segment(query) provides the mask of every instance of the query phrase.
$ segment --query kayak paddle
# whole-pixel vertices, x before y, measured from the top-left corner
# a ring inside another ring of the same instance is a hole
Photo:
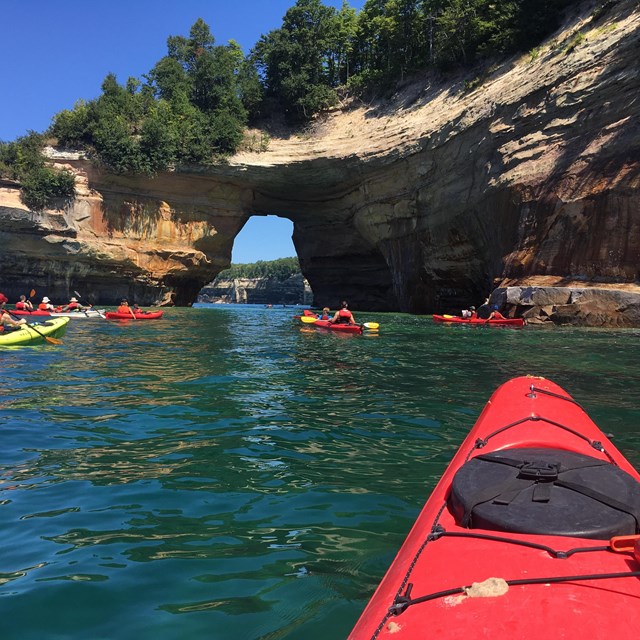
[[[79,299],[77,300],[81,300],[83,299],[81,295],[76,291],[74,289],[74,295]],[[95,311],[104,319],[106,319],[106,316],[98,310]],[[85,315],[89,315],[86,312],[85,310]]]
[[[301,315],[300,320],[304,323],[310,324],[311,323],[315,323],[317,319],[315,316],[311,316]]]
[[[34,326],[28,323],[25,323],[21,326],[25,326],[30,328],[43,337],[45,341],[51,344],[58,345],[64,344],[61,340],[46,335],[42,333]],[[5,309],[9,315],[16,320],[20,319],[13,314],[9,311]]]

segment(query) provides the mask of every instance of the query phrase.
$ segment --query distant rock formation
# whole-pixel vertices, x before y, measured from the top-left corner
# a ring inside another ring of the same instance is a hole
[[[288,305],[311,305],[313,300],[313,294],[308,283],[301,274],[296,274],[283,281],[272,278],[239,278],[227,280],[218,278],[200,291],[197,302],[214,303],[234,303]]]
[[[272,137],[267,152],[239,153],[226,164],[185,173],[169,172],[150,178],[108,175],[84,159],[62,155],[53,160],[77,171],[80,196],[72,207],[40,213],[27,210],[18,198],[17,184],[0,184],[0,285],[13,298],[32,287],[59,301],[75,289],[96,302],[111,303],[123,295],[143,304],[190,304],[201,289],[229,265],[233,241],[250,216],[274,214],[294,221],[293,241],[317,305],[333,306],[344,297],[354,308],[422,313],[448,312],[485,299],[495,287],[521,284],[534,276],[603,287],[639,282],[640,246],[640,68],[638,64],[640,16],[637,0],[608,3],[609,13],[597,18],[588,9],[536,50],[483,73],[442,82],[429,79],[403,88],[390,104],[362,105],[332,112],[304,136]]]

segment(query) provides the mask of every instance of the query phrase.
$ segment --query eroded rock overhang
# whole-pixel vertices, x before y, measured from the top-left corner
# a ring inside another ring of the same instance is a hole
[[[38,215],[21,207],[10,185],[0,190],[0,209],[3,277],[24,287],[20,278],[60,296],[79,286],[105,304],[124,294],[145,303],[192,303],[199,289],[229,264],[234,239],[251,215],[279,215],[294,221],[293,240],[317,304],[332,306],[345,297],[354,308],[424,313],[453,310],[484,299],[501,282],[548,275],[575,281],[631,283],[637,281],[640,250],[640,70],[637,64],[640,13],[634,2],[620,2],[604,21],[595,22],[587,12],[535,53],[510,60],[479,79],[473,91],[465,90],[465,79],[445,85],[428,80],[405,87],[385,106],[356,106],[331,113],[307,135],[273,138],[266,153],[240,153],[226,164],[211,169],[164,173],[151,179],[108,175],[84,160],[58,159],[79,173],[80,196],[72,207]]]

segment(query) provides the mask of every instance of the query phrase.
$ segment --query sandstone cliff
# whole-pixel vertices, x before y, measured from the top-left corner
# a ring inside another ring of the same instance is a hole
[[[640,11],[636,0],[621,0],[596,20],[589,5],[568,20],[565,29],[532,53],[508,60],[489,71],[446,81],[428,77],[401,90],[390,104],[359,105],[332,112],[305,135],[273,137],[266,153],[242,153],[212,170],[162,174],[152,179],[108,175],[81,159],[59,159],[77,170],[82,194],[71,208],[41,213],[28,212],[20,202],[14,185],[0,185],[0,287],[13,296],[32,286],[60,299],[75,288],[105,304],[124,294],[144,304],[167,302],[186,304],[195,300],[198,290],[229,264],[233,240],[251,215],[275,214],[294,221],[294,241],[303,271],[315,294],[315,304],[333,306],[343,297],[355,308],[399,310],[423,313],[452,310],[483,299],[498,285],[546,283],[636,284],[640,251],[640,64]]]
[[[308,283],[300,273],[282,281],[272,278],[244,278],[226,279],[218,278],[213,282],[203,287],[198,296],[198,302],[211,303],[224,303],[290,305],[310,305],[313,301],[313,295]]]

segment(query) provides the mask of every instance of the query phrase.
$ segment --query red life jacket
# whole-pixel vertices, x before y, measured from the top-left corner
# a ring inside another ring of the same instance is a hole
[[[77,309],[79,306],[79,304],[75,302],[74,302],[67,304],[67,309],[70,311]]]
[[[338,322],[341,323],[348,323],[352,316],[351,312],[347,309],[342,308],[338,312]]]
[[[45,311],[49,309],[49,305],[46,303],[41,303],[38,305],[38,309],[41,310]]]
[[[15,308],[18,310],[25,310],[26,308],[26,303],[21,301],[20,301],[15,304]]]

